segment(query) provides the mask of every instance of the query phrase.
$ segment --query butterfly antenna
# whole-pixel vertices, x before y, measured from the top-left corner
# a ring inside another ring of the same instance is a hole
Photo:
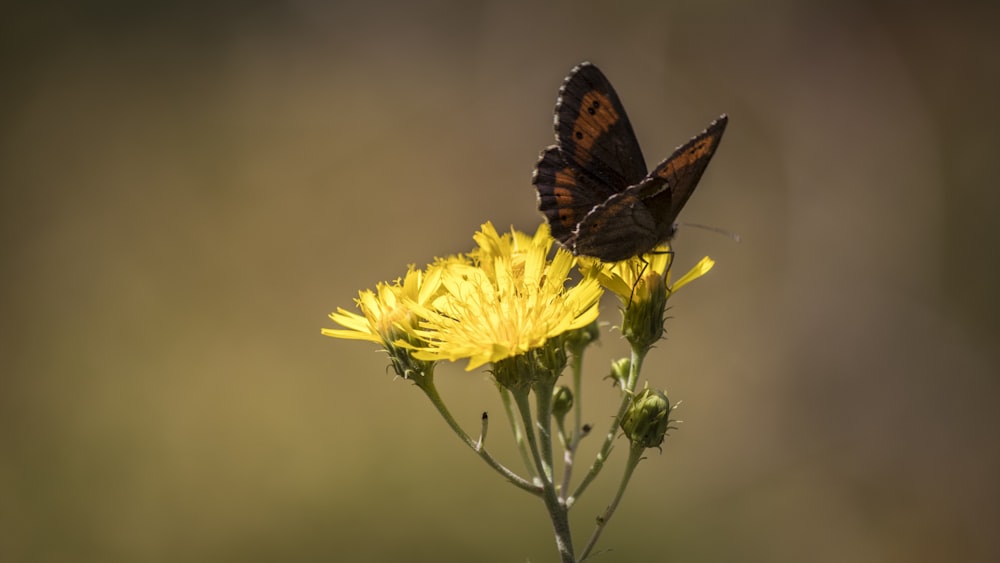
[[[737,243],[741,242],[741,236],[735,232],[720,228],[701,224],[684,222],[685,223],[678,223],[679,226],[699,228],[727,236]]]

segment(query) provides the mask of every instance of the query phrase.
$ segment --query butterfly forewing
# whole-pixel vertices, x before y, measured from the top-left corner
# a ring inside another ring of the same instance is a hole
[[[639,182],[648,172],[637,140],[622,103],[608,80],[598,68],[589,63],[582,63],[571,72],[562,86],[556,109],[556,119],[555,123],[558,145],[566,162],[610,188],[620,191]]]
[[[668,238],[673,234],[674,223],[679,213],[693,192],[716,150],[720,142],[729,118],[723,115],[714,121],[702,132],[675,150],[673,154],[662,162],[640,183],[634,189],[653,215],[657,218],[661,237]]]
[[[537,189],[539,209],[549,222],[552,236],[564,244],[570,245],[578,225],[589,212],[615,194],[615,191],[603,186],[566,164],[557,146],[551,146],[543,152],[535,168],[533,183]]]

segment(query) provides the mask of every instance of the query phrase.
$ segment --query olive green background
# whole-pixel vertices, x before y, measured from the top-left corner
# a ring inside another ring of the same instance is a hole
[[[615,83],[651,166],[723,111],[732,118],[721,148],[681,219],[738,231],[742,244],[706,231],[682,227],[675,244],[681,268],[708,254],[719,262],[710,275],[675,295],[667,340],[654,351],[642,377],[680,401],[681,428],[644,462],[599,547],[611,549],[595,561],[748,562],[983,562],[1000,560],[1000,453],[996,407],[1000,385],[997,151],[1000,147],[999,11],[978,3],[818,2],[327,2],[280,3],[12,3],[0,23],[0,219],[3,281],[0,344],[0,559],[13,562],[254,561],[554,561],[554,546],[540,503],[501,481],[455,439],[414,387],[391,376],[376,346],[321,337],[328,311],[351,305],[357,291],[448,253],[464,251],[482,222],[532,231],[540,222],[529,177],[539,151],[552,141],[552,112],[558,87],[572,65],[592,59]],[[442,365],[439,384],[458,418],[474,433],[483,409],[494,415],[488,444],[519,470],[488,375]],[[601,377],[627,346],[609,331],[587,359],[587,420],[604,429],[616,394]],[[575,540],[582,544],[618,482],[623,442],[604,474],[573,512]],[[602,319],[616,324],[615,303],[607,301]]]

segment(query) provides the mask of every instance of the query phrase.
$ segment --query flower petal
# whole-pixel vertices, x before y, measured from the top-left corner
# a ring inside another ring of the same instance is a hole
[[[680,288],[694,280],[704,275],[713,268],[716,262],[706,255],[689,271],[671,285],[671,292],[677,291]]]

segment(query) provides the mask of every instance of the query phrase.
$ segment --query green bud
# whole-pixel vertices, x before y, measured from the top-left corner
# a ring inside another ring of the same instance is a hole
[[[624,389],[629,377],[631,366],[631,362],[629,358],[621,358],[612,362],[611,372],[608,377],[616,382],[619,388]]]
[[[661,276],[649,274],[643,281],[648,287],[647,291],[638,291],[624,312],[622,332],[635,351],[645,352],[653,345],[662,338],[664,330],[664,321],[668,295],[666,284]]]
[[[632,401],[621,421],[621,428],[632,443],[634,447],[650,448],[659,447],[663,440],[669,424],[670,404],[666,394],[658,390],[646,388],[636,395]]]
[[[570,331],[565,334],[566,349],[575,356],[580,356],[585,348],[591,343],[599,340],[600,332],[597,320],[581,328]]]
[[[553,390],[553,397],[552,412],[557,420],[562,420],[572,407],[574,400],[572,391],[567,386],[559,385]]]

